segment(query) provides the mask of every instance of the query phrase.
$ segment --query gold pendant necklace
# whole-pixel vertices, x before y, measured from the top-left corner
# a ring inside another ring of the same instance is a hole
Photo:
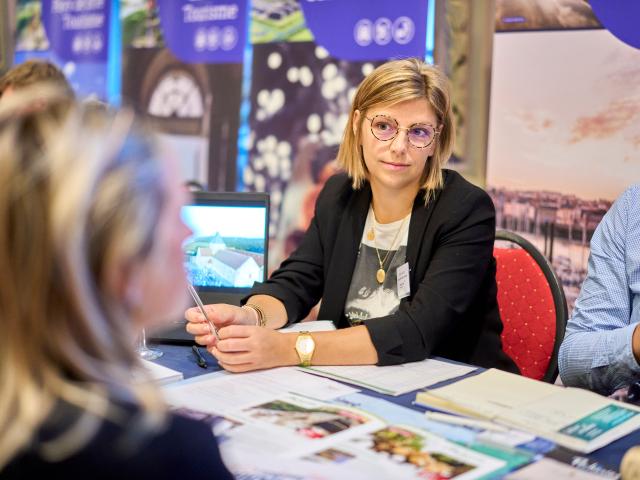
[[[386,277],[386,272],[384,266],[397,240],[399,235],[402,230],[407,217],[409,216],[404,217],[400,226],[396,233],[394,238],[391,244],[389,249],[385,255],[384,259],[381,259],[380,254],[375,241],[375,224],[376,226],[375,213],[373,219],[374,224],[370,230],[367,234],[367,238],[374,241],[374,247],[378,258],[379,268],[376,273],[376,279],[381,286],[384,282]]]
[[[367,238],[369,241],[373,241],[375,239],[375,235],[374,228],[373,225],[367,233]]]

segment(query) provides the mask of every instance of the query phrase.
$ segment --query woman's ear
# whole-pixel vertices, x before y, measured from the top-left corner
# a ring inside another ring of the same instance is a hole
[[[357,136],[358,131],[359,127],[361,114],[359,110],[356,109],[354,112],[353,117],[352,125],[354,136],[358,137]]]
[[[123,302],[125,307],[132,315],[134,320],[136,320],[136,313],[142,310],[144,306],[145,297],[144,292],[144,280],[143,269],[139,264],[129,269],[124,290]]]
[[[109,285],[109,289],[125,311],[133,316],[143,307],[144,297],[144,267],[139,263],[131,263],[113,268],[109,273],[108,281]]]

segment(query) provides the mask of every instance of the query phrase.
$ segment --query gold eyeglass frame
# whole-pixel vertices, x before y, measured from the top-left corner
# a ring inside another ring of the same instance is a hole
[[[434,142],[438,136],[441,132],[441,127],[435,127],[428,123],[415,123],[408,127],[401,127],[395,118],[389,116],[384,114],[377,114],[371,118],[364,116],[370,123],[370,130],[373,136],[379,141],[385,142],[389,141],[393,141],[401,130],[407,131],[407,139],[410,145],[415,148],[422,149],[430,147]],[[382,117],[389,120],[393,121],[395,123],[397,130],[393,137],[385,140],[380,138],[374,133],[373,128],[373,122],[377,117]],[[417,126],[427,126],[433,128],[434,134],[431,140],[427,145],[423,146],[418,146],[413,143],[409,137],[408,131]]]

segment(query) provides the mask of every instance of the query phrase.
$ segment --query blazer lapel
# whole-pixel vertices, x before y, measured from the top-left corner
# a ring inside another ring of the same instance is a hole
[[[325,288],[322,303],[322,316],[331,319],[341,319],[356,263],[362,236],[371,199],[371,191],[368,183],[360,190],[355,192],[348,203],[337,230],[337,236],[331,260],[325,280]]]
[[[434,196],[426,207],[424,193],[421,189],[414,202],[409,228],[407,250],[407,262],[409,263],[410,273],[411,296],[406,298],[405,301],[412,297],[417,288],[419,279],[415,278],[417,261],[420,256],[424,257],[428,257],[428,252],[423,251],[426,247],[423,241],[429,221],[439,199],[440,191],[436,192]],[[446,184],[446,171],[442,173],[445,175],[444,180]]]

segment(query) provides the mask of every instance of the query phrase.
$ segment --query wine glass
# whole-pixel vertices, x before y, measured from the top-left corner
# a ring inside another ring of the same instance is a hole
[[[136,352],[138,353],[139,357],[145,360],[154,360],[162,356],[163,352],[157,349],[150,348],[147,346],[145,329],[143,328],[140,336],[138,344],[136,348]]]

